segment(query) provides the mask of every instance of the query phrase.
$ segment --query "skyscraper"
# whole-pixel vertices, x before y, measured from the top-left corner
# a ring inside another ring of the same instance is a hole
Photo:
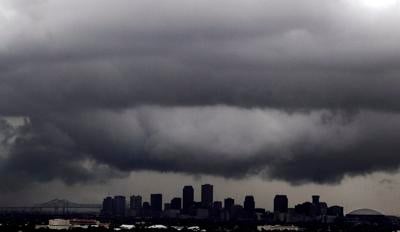
[[[319,202],[320,196],[319,195],[313,195],[312,198],[312,203],[317,206],[318,204],[319,206]]]
[[[130,198],[130,209],[141,209],[142,207],[142,197],[138,195],[137,196],[133,195]]]
[[[289,212],[288,211],[288,199],[286,195],[276,195],[274,199],[274,212],[285,213]]]
[[[151,194],[151,209],[154,211],[161,212],[162,210],[162,194]]]
[[[229,210],[232,209],[235,203],[233,198],[226,198],[224,201],[224,208],[225,210]]]
[[[245,197],[244,204],[244,210],[248,212],[254,212],[255,208],[255,204],[254,197],[249,195]]]
[[[122,217],[125,216],[126,204],[126,200],[125,196],[115,196],[113,200],[113,212],[114,216]]]
[[[201,186],[201,199],[202,207],[206,208],[210,208],[212,206],[213,202],[213,185],[207,184],[205,184]]]
[[[102,214],[105,216],[111,216],[113,213],[113,201],[112,197],[107,197],[105,198],[104,198],[102,206]]]
[[[184,186],[183,191],[183,212],[185,213],[189,213],[191,210],[194,203],[194,190],[192,186]]]

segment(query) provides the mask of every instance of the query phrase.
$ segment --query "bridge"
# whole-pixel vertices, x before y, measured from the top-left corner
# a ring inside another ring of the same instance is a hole
[[[69,212],[74,209],[100,210],[103,206],[99,204],[84,204],[72,202],[64,199],[54,199],[52,200],[44,203],[38,204],[32,205],[34,206],[10,207],[1,207],[0,205],[0,212],[34,212],[51,211],[56,214],[65,214]]]

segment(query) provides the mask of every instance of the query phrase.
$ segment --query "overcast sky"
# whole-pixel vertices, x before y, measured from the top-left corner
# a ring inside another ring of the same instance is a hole
[[[245,194],[254,194],[259,206],[271,209],[273,194],[287,193],[292,206],[298,201],[309,200],[311,194],[318,194],[329,203],[344,205],[346,211],[367,206],[391,214],[400,214],[396,203],[400,197],[399,173],[400,157],[400,30],[400,3],[395,0],[251,0],[247,1],[117,0],[1,0],[0,5],[0,117],[0,204],[32,203],[49,200],[54,197],[85,201],[99,202],[106,194],[148,194],[153,191],[166,193],[166,199],[181,193],[182,185],[214,182],[218,200],[228,195],[243,198]]]

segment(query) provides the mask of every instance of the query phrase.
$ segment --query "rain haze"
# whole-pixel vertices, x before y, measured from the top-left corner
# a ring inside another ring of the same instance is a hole
[[[146,198],[151,192],[164,192],[167,199],[180,194],[183,186],[189,184],[196,186],[206,182],[214,184],[217,201],[231,195],[241,200],[245,194],[254,194],[258,206],[271,209],[273,196],[279,193],[287,194],[291,206],[296,202],[308,200],[312,194],[319,194],[326,201],[344,206],[347,212],[359,208],[372,208],[388,214],[400,214],[397,203],[400,198],[400,43],[400,0],[250,0],[246,1],[118,0],[114,1],[102,0],[1,0],[0,8],[0,205],[17,205],[43,202],[57,197],[79,202],[101,202],[103,196],[117,194],[141,194]]]

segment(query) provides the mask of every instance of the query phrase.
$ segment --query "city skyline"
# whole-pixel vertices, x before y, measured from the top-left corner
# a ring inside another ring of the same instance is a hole
[[[259,207],[256,203],[254,196],[247,194],[241,204],[240,199],[234,199],[229,196],[225,196],[223,201],[213,201],[214,191],[214,186],[210,184],[201,184],[201,197],[200,201],[195,201],[193,187],[188,185],[183,186],[181,196],[176,196],[169,201],[164,199],[162,193],[150,193],[150,201],[142,201],[142,196],[134,195],[128,198],[118,195],[113,197],[108,196],[103,199],[101,210],[99,216],[115,220],[119,218],[128,218],[141,219],[148,218],[152,220],[162,219],[171,220],[185,220],[189,219],[198,220],[205,220],[209,222],[238,222],[242,221],[272,223],[272,222],[291,223],[305,223],[309,222],[334,224],[339,223],[344,220],[358,220],[362,221],[369,220],[375,221],[377,219],[382,222],[386,220],[384,215],[375,210],[363,208],[353,211],[346,215],[343,206],[337,205],[329,205],[329,203],[322,201],[319,195],[311,194],[311,201],[300,202],[296,202],[293,207],[288,204],[288,195],[276,194],[273,200],[273,209],[271,210]]]
[[[304,202],[311,193],[323,196],[325,201],[344,206],[348,210],[367,207],[392,215],[400,215],[400,208],[392,202],[400,201],[400,52],[398,23],[400,19],[400,0],[306,0],[302,1],[284,0],[221,1],[163,0],[57,0],[0,0],[0,205],[26,205],[61,197],[76,202],[100,201],[105,196],[136,194],[148,197],[153,193],[163,192],[163,199],[168,200],[180,194],[180,186],[194,185],[194,199],[202,199],[205,206],[228,195],[236,199],[244,199],[246,195],[253,195],[260,207],[272,209],[272,200],[276,194],[289,195],[289,202]],[[198,187],[206,182],[218,187],[211,198],[211,186]],[[159,196],[153,195],[153,202],[159,202]],[[253,200],[248,199],[249,208]]]
[[[172,195],[166,194],[160,190],[146,194],[141,194],[140,189],[135,192],[129,191],[124,194],[117,192],[115,194],[111,194],[100,196],[101,199],[97,201],[90,200],[86,202],[80,202],[77,204],[96,204],[101,205],[102,200],[104,205],[104,199],[111,199],[115,197],[119,198],[123,197],[125,202],[124,206],[126,210],[131,209],[136,209],[138,208],[133,201],[137,202],[139,201],[141,206],[144,203],[149,205],[149,208],[153,210],[153,196],[159,195],[160,202],[156,210],[157,211],[161,211],[165,210],[165,203],[171,203],[170,208],[174,199],[179,199],[179,209],[184,210],[181,212],[185,213],[184,203],[185,189],[189,187],[193,190],[192,194],[193,198],[190,205],[196,204],[200,207],[207,208],[212,208],[213,204],[206,206],[203,204],[202,195],[203,186],[211,186],[212,191],[211,195],[214,200],[213,202],[221,202],[224,209],[225,207],[227,199],[233,199],[234,205],[240,205],[245,208],[246,198],[251,197],[254,205],[253,208],[260,208],[264,209],[268,212],[280,211],[276,206],[277,203],[275,198],[283,196],[287,199],[286,208],[293,208],[297,205],[303,202],[309,202],[314,203],[316,196],[316,200],[318,203],[321,195],[310,192],[307,192],[304,198],[298,198],[285,194],[285,192],[274,192],[276,195],[268,196],[260,196],[259,194],[246,191],[244,195],[238,195],[234,192],[231,192],[230,195],[223,195],[225,192],[214,191],[214,185],[202,182],[198,182],[198,185],[181,185],[183,191],[179,191],[179,186],[175,186],[178,193],[177,195]],[[369,204],[359,204],[357,208],[348,208],[344,205],[341,205],[344,201],[338,197],[336,197],[334,202],[328,202],[333,204],[329,206],[342,206],[344,214],[360,209],[369,209]],[[380,211],[385,214],[397,216],[398,214],[385,211],[378,208],[371,208],[374,210]],[[20,205],[14,205],[16,206],[27,207],[36,205],[40,202],[33,202],[36,204]],[[327,201],[326,197],[322,195],[323,199]],[[0,205],[0,206],[14,206],[12,205]],[[269,204],[265,204],[266,201]]]

